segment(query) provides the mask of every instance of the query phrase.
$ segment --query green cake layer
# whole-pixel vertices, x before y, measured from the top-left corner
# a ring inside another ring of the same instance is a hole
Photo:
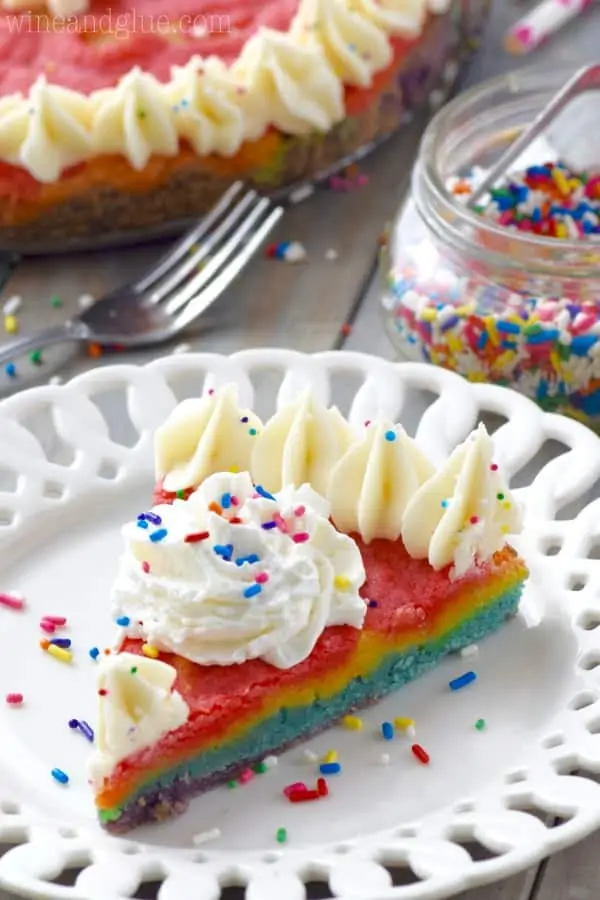
[[[478,642],[487,635],[499,629],[505,620],[516,613],[523,587],[520,582],[463,623],[440,638],[401,653],[390,653],[369,678],[357,678],[351,681],[343,691],[332,697],[292,708],[283,708],[235,741],[231,741],[162,773],[159,778],[150,780],[129,796],[126,804],[99,811],[100,820],[113,832],[124,832],[149,819],[161,820],[183,810],[191,797],[232,779],[245,769],[255,765],[272,753],[277,753],[325,729],[350,712],[371,703],[410,682],[436,666],[446,655]]]

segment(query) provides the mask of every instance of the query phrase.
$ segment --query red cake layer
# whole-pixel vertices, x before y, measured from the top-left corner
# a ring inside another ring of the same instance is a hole
[[[69,18],[69,25],[52,20],[42,4],[31,3],[32,14],[0,11],[0,95],[21,91],[26,92],[41,72],[53,82],[85,93],[114,84],[136,64],[162,80],[167,80],[172,65],[184,65],[194,53],[204,56],[215,55],[230,63],[237,57],[245,43],[261,25],[283,31],[287,29],[298,7],[298,0],[161,0],[92,0],[86,13]],[[191,28],[207,29],[203,37],[194,36]]]
[[[280,670],[258,659],[233,666],[200,666],[173,654],[161,653],[160,658],[177,670],[176,687],[190,708],[188,723],[166,736],[154,747],[139,752],[119,763],[111,779],[97,799],[100,808],[112,808],[133,784],[139,771],[167,768],[181,761],[182,756],[199,752],[204,747],[214,746],[245,731],[248,722],[270,715],[280,707],[312,703],[317,696],[326,697],[341,689],[353,678],[371,673],[389,652],[433,640],[460,624],[493,598],[514,586],[527,576],[525,565],[512,548],[506,547],[487,564],[454,581],[449,581],[448,570],[433,571],[426,560],[416,560],[408,556],[401,542],[376,540],[367,545],[353,535],[362,553],[367,577],[361,595],[370,602],[362,631],[347,626],[327,628],[306,660],[287,670]],[[126,639],[121,650],[141,654],[141,641]]]

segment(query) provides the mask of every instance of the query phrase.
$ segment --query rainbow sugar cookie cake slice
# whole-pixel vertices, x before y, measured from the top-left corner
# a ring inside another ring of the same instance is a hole
[[[479,641],[516,612],[528,569],[505,538],[520,529],[520,514],[493,459],[491,440],[481,425],[437,472],[399,425],[377,421],[356,435],[337,411],[322,408],[313,398],[304,395],[263,426],[257,421],[239,473],[220,471],[219,397],[210,398],[200,410],[205,427],[214,429],[200,482],[174,488],[188,497],[161,504],[124,526],[125,549],[113,591],[113,611],[121,626],[120,651],[101,660],[98,676],[99,719],[90,770],[100,821],[116,833],[182,811],[193,796],[228,780],[398,688],[435,666],[447,654]],[[249,425],[229,415],[234,398],[229,394],[224,428]],[[195,442],[186,445],[192,459],[207,434],[195,426]],[[329,449],[326,459],[313,451],[325,443]],[[198,471],[197,458],[185,475]]]

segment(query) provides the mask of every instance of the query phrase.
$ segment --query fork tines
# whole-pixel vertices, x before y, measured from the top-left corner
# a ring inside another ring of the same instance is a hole
[[[154,305],[160,303],[164,314],[177,317],[177,325],[181,327],[190,322],[220,294],[240,271],[283,214],[283,207],[274,205],[268,198],[259,196],[254,189],[244,189],[243,182],[235,182],[225,193],[209,213],[148,273],[135,284],[136,293],[147,294],[147,303]]]

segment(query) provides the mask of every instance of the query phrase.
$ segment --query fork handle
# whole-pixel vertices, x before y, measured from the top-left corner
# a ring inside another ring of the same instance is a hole
[[[29,351],[39,350],[56,344],[68,341],[79,341],[90,340],[90,331],[84,323],[76,321],[67,321],[61,325],[21,337],[7,344],[0,346],[0,366],[7,363]]]

